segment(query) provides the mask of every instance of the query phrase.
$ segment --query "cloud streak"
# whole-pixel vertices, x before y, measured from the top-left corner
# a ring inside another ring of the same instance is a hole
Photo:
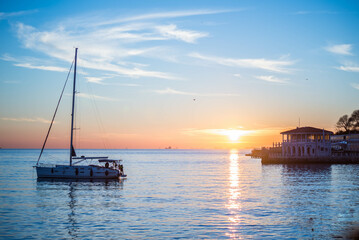
[[[33,65],[29,63],[16,63],[18,64],[14,64],[14,66],[22,67],[32,69],[44,70],[49,71],[63,72],[67,72],[68,70],[68,69],[60,67],[52,66],[39,66]]]
[[[152,92],[159,94],[178,95],[196,96],[209,97],[228,97],[239,96],[239,94],[227,93],[202,93],[190,92],[180,91],[170,88],[165,88],[167,89],[159,90],[152,90]]]
[[[359,90],[359,84],[357,83],[352,83],[351,86],[356,89]]]
[[[233,12],[233,10],[189,10],[187,11],[176,11],[162,12],[146,14],[139,15],[125,18],[117,18],[110,20],[96,23],[95,25],[98,26],[109,25],[127,22],[131,22],[147,20],[162,19],[174,18],[187,17],[193,16],[208,15],[224,13]],[[235,10],[238,11],[240,10]]]
[[[20,122],[24,122],[45,123],[47,124],[51,122],[51,121],[41,118],[13,118],[4,117],[0,118],[1,120],[6,121]]]
[[[288,83],[287,79],[284,79],[278,78],[274,76],[268,75],[270,76],[258,76],[254,77],[257,78],[257,79],[273,83],[286,84]]]
[[[0,12],[0,20],[4,19],[8,19],[8,18],[20,16],[30,14],[36,13],[38,11],[36,10],[27,10],[29,11],[25,11],[11,12]]]
[[[137,56],[146,57],[158,57],[158,52],[163,52],[162,47],[157,46],[147,47],[134,47],[130,48],[126,45],[144,41],[162,41],[175,40],[191,44],[196,42],[201,38],[208,36],[208,33],[185,29],[180,29],[176,24],[163,25],[159,25],[152,23],[129,23],[109,26],[105,18],[96,22],[103,27],[97,27],[88,22],[82,22],[78,20],[77,25],[70,21],[66,22],[61,22],[49,30],[41,30],[31,26],[21,23],[15,25],[18,37],[26,48],[43,53],[55,59],[68,62],[73,58],[73,46],[79,47],[79,63],[84,68],[110,72],[134,78],[143,77],[166,79],[174,80],[179,78],[169,73],[153,70],[147,70],[152,66],[125,61],[125,59],[130,59]],[[185,13],[170,14],[163,13],[163,15],[150,15],[143,17],[133,18],[138,20],[155,17],[187,16]],[[187,15],[202,14],[210,14],[210,11],[200,12],[193,12]],[[31,63],[23,64],[23,63],[18,66],[27,67],[31,67]],[[49,68],[50,71],[55,68]],[[128,18],[125,22],[130,21]]]
[[[295,15],[302,15],[317,14],[338,14],[338,12],[332,11],[323,10],[321,11],[299,11],[292,13]]]
[[[89,99],[93,99],[105,101],[119,101],[119,99],[107,97],[96,95],[92,95],[85,93],[77,93],[77,96],[83,98]]]
[[[238,137],[243,136],[269,136],[276,135],[282,131],[283,131],[283,127],[271,128],[265,128],[253,130],[254,129],[246,129],[240,126],[239,126],[235,128],[225,128],[203,129],[197,129],[193,128],[185,129],[182,130],[183,133],[189,135],[204,135],[202,134],[220,135],[224,136],[237,135]]]
[[[193,129],[195,130],[190,130],[190,132],[195,133],[209,134],[218,135],[228,136],[229,133],[237,134],[241,136],[246,135],[248,135],[256,131],[251,130],[233,129]]]
[[[29,63],[30,61],[33,62],[40,61],[37,59],[17,59],[6,54],[4,54],[4,55],[0,57],[0,59],[10,62],[14,62],[14,66],[32,69],[44,70],[49,71],[63,72],[67,72],[68,70],[69,69],[61,67],[55,66],[36,65]]]
[[[104,84],[103,81],[105,79],[98,77],[85,77],[85,79],[89,82],[99,84]]]
[[[359,66],[351,65],[343,65],[345,66],[340,66],[336,68],[343,71],[352,72],[359,72]]]
[[[325,47],[325,50],[332,53],[342,55],[353,55],[351,51],[352,51],[352,45],[350,44],[340,44],[338,45],[334,45]]]
[[[181,40],[188,43],[194,43],[198,40],[196,39],[202,38],[208,36],[208,34],[194,31],[187,31],[178,29],[176,25],[172,24],[171,25],[159,26],[156,27],[157,31],[163,36],[169,39],[174,39]]]
[[[219,57],[207,56],[197,53],[192,53],[188,56],[195,58],[206,61],[226,66],[234,67],[238,67],[249,68],[260,69],[275,72],[283,73],[287,73],[291,70],[285,68],[294,64],[292,61],[278,60],[270,60],[262,58],[245,59],[233,58],[227,58]]]

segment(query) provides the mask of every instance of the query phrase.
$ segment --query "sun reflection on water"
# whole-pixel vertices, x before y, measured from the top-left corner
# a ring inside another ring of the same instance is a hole
[[[237,209],[239,208],[238,201],[235,201],[240,198],[239,184],[239,180],[238,161],[239,157],[237,151],[232,150],[229,157],[230,161],[229,170],[229,199],[227,207],[229,209]]]
[[[239,163],[238,165],[239,158],[238,151],[231,149],[229,157],[229,175],[228,179],[229,183],[228,194],[228,202],[226,206],[229,211],[230,215],[228,219],[229,223],[229,231],[226,235],[231,238],[235,238],[237,239],[241,237],[237,234],[237,230],[236,226],[238,226],[240,219],[239,211],[241,207],[240,202],[241,190],[239,184]]]

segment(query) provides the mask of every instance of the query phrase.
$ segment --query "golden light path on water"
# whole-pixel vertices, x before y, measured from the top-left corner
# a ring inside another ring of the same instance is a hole
[[[229,181],[228,196],[228,201],[227,206],[226,206],[230,213],[230,215],[228,219],[230,223],[229,229],[229,233],[225,234],[231,238],[239,239],[240,237],[236,232],[237,227],[236,227],[239,223],[240,219],[240,215],[238,214],[241,207],[240,203],[241,191],[239,184],[239,163],[238,165],[239,158],[238,151],[236,150],[232,150],[230,151],[229,160],[229,176],[228,183]]]

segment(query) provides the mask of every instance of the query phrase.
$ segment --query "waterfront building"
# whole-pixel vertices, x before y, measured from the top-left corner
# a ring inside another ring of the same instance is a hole
[[[333,134],[333,132],[322,129],[311,127],[296,127],[298,128],[287,131],[281,132],[282,138],[282,144],[280,144],[281,150],[280,157],[289,158],[306,158],[331,157],[331,137]],[[276,157],[279,157],[278,151],[277,152]]]
[[[253,150],[250,156],[254,158],[261,158],[262,164],[359,164],[359,134],[333,135],[333,132],[323,129],[311,127],[298,127],[298,128],[282,132],[282,142],[277,143],[273,143],[273,147]]]

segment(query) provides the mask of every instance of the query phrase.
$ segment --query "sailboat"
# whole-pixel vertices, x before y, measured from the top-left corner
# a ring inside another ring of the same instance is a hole
[[[77,57],[78,48],[75,48],[74,71],[73,81],[72,102],[71,125],[70,150],[69,159],[69,165],[45,164],[39,162],[43,152],[53,123],[56,115],[56,113],[62,98],[67,81],[67,79],[64,86],[48,131],[35,167],[39,179],[45,178],[56,179],[110,179],[123,178],[128,176],[124,174],[123,166],[120,159],[110,159],[107,157],[102,156],[98,157],[88,157],[82,156],[78,157],[73,146],[74,128],[74,114],[76,91],[76,79]],[[85,160],[98,161],[98,163],[93,165],[78,165]]]

